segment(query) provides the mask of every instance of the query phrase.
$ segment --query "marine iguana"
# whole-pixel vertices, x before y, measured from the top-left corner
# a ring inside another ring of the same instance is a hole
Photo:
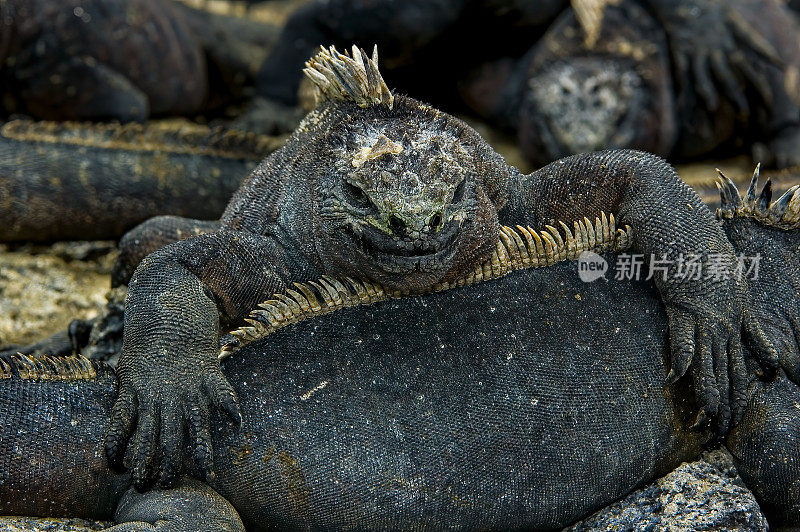
[[[141,121],[152,115],[196,113],[238,97],[245,82],[252,83],[259,61],[277,35],[277,26],[233,17],[212,16],[169,1],[148,0],[5,0],[0,3],[0,79],[2,106],[7,113],[25,113],[36,118],[55,120],[86,120],[115,119],[123,121]]]
[[[798,382],[800,371],[800,302],[797,297],[800,290],[800,186],[795,185],[773,203],[771,181],[767,182],[760,194],[756,192],[757,171],[745,196],[741,199],[735,186],[723,177],[720,188],[721,205],[717,213],[729,238],[739,252],[748,256],[761,256],[759,279],[751,282],[751,294],[760,322],[779,350],[782,370],[780,379],[773,383],[751,382],[749,403],[745,416],[729,435],[726,444],[734,458],[734,463],[748,487],[757,495],[761,507],[769,518],[772,526],[800,526],[800,462],[796,460],[800,433],[800,418],[796,415],[800,401],[800,388],[790,381]]]
[[[387,75],[393,84],[453,110],[456,80],[466,103],[494,124],[518,131],[521,148],[534,164],[541,165],[569,154],[608,148],[636,148],[663,155],[688,156],[707,153],[739,133],[766,144],[756,159],[783,166],[797,162],[798,90],[784,91],[784,73],[796,77],[800,49],[793,38],[798,31],[793,16],[779,0],[721,2],[713,0],[655,0],[612,2],[601,0],[544,0],[536,2],[497,2],[481,0],[441,0],[434,2],[359,2],[336,0],[314,2],[294,12],[259,73],[259,94],[291,105],[297,99],[299,68],[316,44],[378,43],[390,71]]]
[[[371,57],[354,47],[352,56],[325,49],[309,61],[307,71],[322,99],[284,146],[263,160],[233,197],[215,231],[168,245],[140,260],[146,233],[135,229],[122,248],[119,273],[138,265],[128,284],[122,353],[118,368],[120,385],[106,439],[106,451],[114,467],[121,467],[127,450],[135,486],[143,489],[156,479],[169,486],[179,470],[185,426],[191,434],[190,450],[202,473],[212,470],[210,411],[220,410],[238,425],[240,416],[235,393],[220,369],[216,354],[220,331],[242,321],[258,302],[296,282],[328,275],[364,279],[403,293],[418,293],[465,275],[494,251],[501,224],[541,226],[560,220],[597,216],[605,209],[633,228],[634,249],[662,260],[695,253],[702,264],[712,260],[732,268],[736,263],[735,251],[710,211],[664,160],[641,152],[613,151],[570,157],[525,176],[506,164],[477,133],[461,121],[410,98],[390,93],[377,68],[377,48]],[[669,318],[671,341],[671,381],[692,369],[700,408],[696,425],[711,423],[720,434],[741,415],[745,384],[742,342],[770,373],[777,366],[777,354],[754,317],[744,279],[709,279],[678,281],[669,275],[656,280]],[[147,233],[163,235],[191,227],[192,221],[172,219],[147,226]],[[733,367],[730,380],[712,373]]]
[[[689,385],[664,383],[670,355],[667,315],[652,281],[609,278],[589,284],[580,281],[573,259],[587,249],[621,249],[634,240],[629,228],[615,231],[613,218],[601,215],[596,222],[585,221],[544,230],[502,228],[491,258],[461,279],[430,295],[398,297],[392,289],[370,282],[328,277],[284,291],[253,312],[251,326],[239,330],[223,351],[238,350],[221,364],[242,402],[243,429],[237,432],[221,424],[212,431],[215,473],[208,481],[216,492],[193,482],[174,490],[126,493],[130,475],[112,473],[104,459],[101,442],[118,384],[109,366],[79,357],[0,356],[0,514],[70,515],[109,519],[135,526],[148,522],[166,530],[193,530],[211,518],[220,529],[242,530],[231,504],[249,529],[348,528],[550,528],[565,526],[696,455],[711,432],[690,430],[696,408]],[[741,475],[761,474],[765,483],[752,486],[764,507],[777,502],[779,511],[800,507],[798,493],[789,489],[774,497],[782,483],[800,481],[800,465],[773,453],[796,451],[797,423],[791,432],[770,429],[783,416],[793,416],[800,389],[784,380],[758,383],[742,422],[729,439]],[[747,251],[777,252],[775,268],[794,267],[774,278],[767,269],[749,286],[754,295],[769,290],[780,304],[761,309],[776,321],[785,320],[788,305],[798,317],[790,280],[799,270],[800,193],[796,189],[770,206],[767,200],[760,222],[747,215],[756,196],[728,201],[723,220],[732,237],[745,239]],[[789,331],[787,349],[781,355],[796,360],[798,347]],[[562,334],[567,319],[577,334]],[[472,324],[475,334],[463,334],[464,323]],[[727,181],[723,195],[736,189]]]
[[[105,124],[35,122],[17,120],[0,125],[0,241],[44,241],[64,239],[105,239],[118,238],[141,222],[157,215],[186,215],[211,220],[219,217],[232,194],[261,159],[282,144],[284,139],[186,123]],[[216,223],[196,224],[195,230],[210,231]]]
[[[782,2],[741,0],[719,3],[716,10],[697,6],[690,16],[711,25],[716,17],[727,18],[739,39],[723,46],[726,37],[718,36],[721,46],[704,59],[709,72],[697,67],[688,75],[685,56],[670,49],[684,41],[671,35],[660,19],[638,2],[627,0],[606,7],[592,39],[588,38],[575,11],[564,12],[526,56],[513,65],[509,60],[488,66],[463,88],[474,109],[516,130],[522,150],[530,161],[540,165],[569,154],[608,148],[636,148],[679,159],[740,150],[742,142],[753,147],[754,159],[769,165],[788,166],[800,163],[800,91],[795,80],[800,69],[800,47],[794,37],[800,30],[796,19]],[[724,98],[717,94],[717,84],[726,91]],[[747,47],[742,40],[756,44]]]

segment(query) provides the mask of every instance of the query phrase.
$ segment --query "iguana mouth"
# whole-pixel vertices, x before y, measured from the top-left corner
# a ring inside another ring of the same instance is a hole
[[[428,235],[427,238],[413,239],[409,238],[397,239],[371,228],[363,228],[358,232],[351,229],[349,232],[359,249],[381,264],[404,265],[410,265],[422,262],[428,263],[453,251],[459,228],[458,222],[450,222],[434,235]]]

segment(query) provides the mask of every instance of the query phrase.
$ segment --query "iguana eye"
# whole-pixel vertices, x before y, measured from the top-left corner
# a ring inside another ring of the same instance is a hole
[[[457,186],[454,192],[453,196],[452,203],[459,203],[463,199],[465,188],[466,179],[462,179],[462,180]]]
[[[343,187],[344,194],[348,202],[355,207],[360,209],[364,209],[372,206],[373,204],[365,192],[360,188],[350,183],[345,181]]]

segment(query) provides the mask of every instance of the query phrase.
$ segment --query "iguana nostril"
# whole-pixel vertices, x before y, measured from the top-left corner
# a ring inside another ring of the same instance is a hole
[[[402,219],[395,215],[391,215],[389,219],[389,226],[392,231],[396,234],[401,235],[405,234],[407,230],[407,227],[405,223]]]
[[[436,230],[440,228],[442,224],[442,217],[441,213],[435,213],[431,218],[429,224],[430,229],[432,230]]]

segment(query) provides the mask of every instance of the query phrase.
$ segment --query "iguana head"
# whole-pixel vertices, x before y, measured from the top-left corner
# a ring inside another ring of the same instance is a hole
[[[498,185],[490,185],[508,176],[509,168],[466,124],[415,100],[389,93],[377,70],[375,54],[371,60],[363,51],[354,48],[352,57],[327,49],[309,61],[310,78],[316,83],[323,100],[315,113],[335,113],[337,120],[331,124],[325,139],[325,157],[320,162],[321,181],[317,198],[320,215],[316,233],[317,247],[327,270],[354,277],[364,277],[395,289],[413,291],[423,290],[440,281],[460,274],[490,254],[497,238]]]
[[[667,155],[675,141],[677,130],[668,50],[662,28],[639,3],[629,2],[618,5],[609,3],[601,11],[599,26],[582,22],[580,17],[568,11],[559,18],[521,64],[520,69],[513,79],[518,97],[516,112],[521,147],[527,157],[539,165],[571,154],[613,148],[631,148]]]
[[[568,62],[557,63],[528,79],[528,85],[524,88],[523,105],[521,116],[521,134],[526,137],[529,144],[541,144],[548,158],[555,159],[575,153],[580,153],[610,148],[630,147],[636,140],[639,125],[636,120],[642,113],[645,102],[642,92],[642,80],[637,73],[616,61],[584,58],[573,58]],[[532,137],[541,137],[538,141]]]

